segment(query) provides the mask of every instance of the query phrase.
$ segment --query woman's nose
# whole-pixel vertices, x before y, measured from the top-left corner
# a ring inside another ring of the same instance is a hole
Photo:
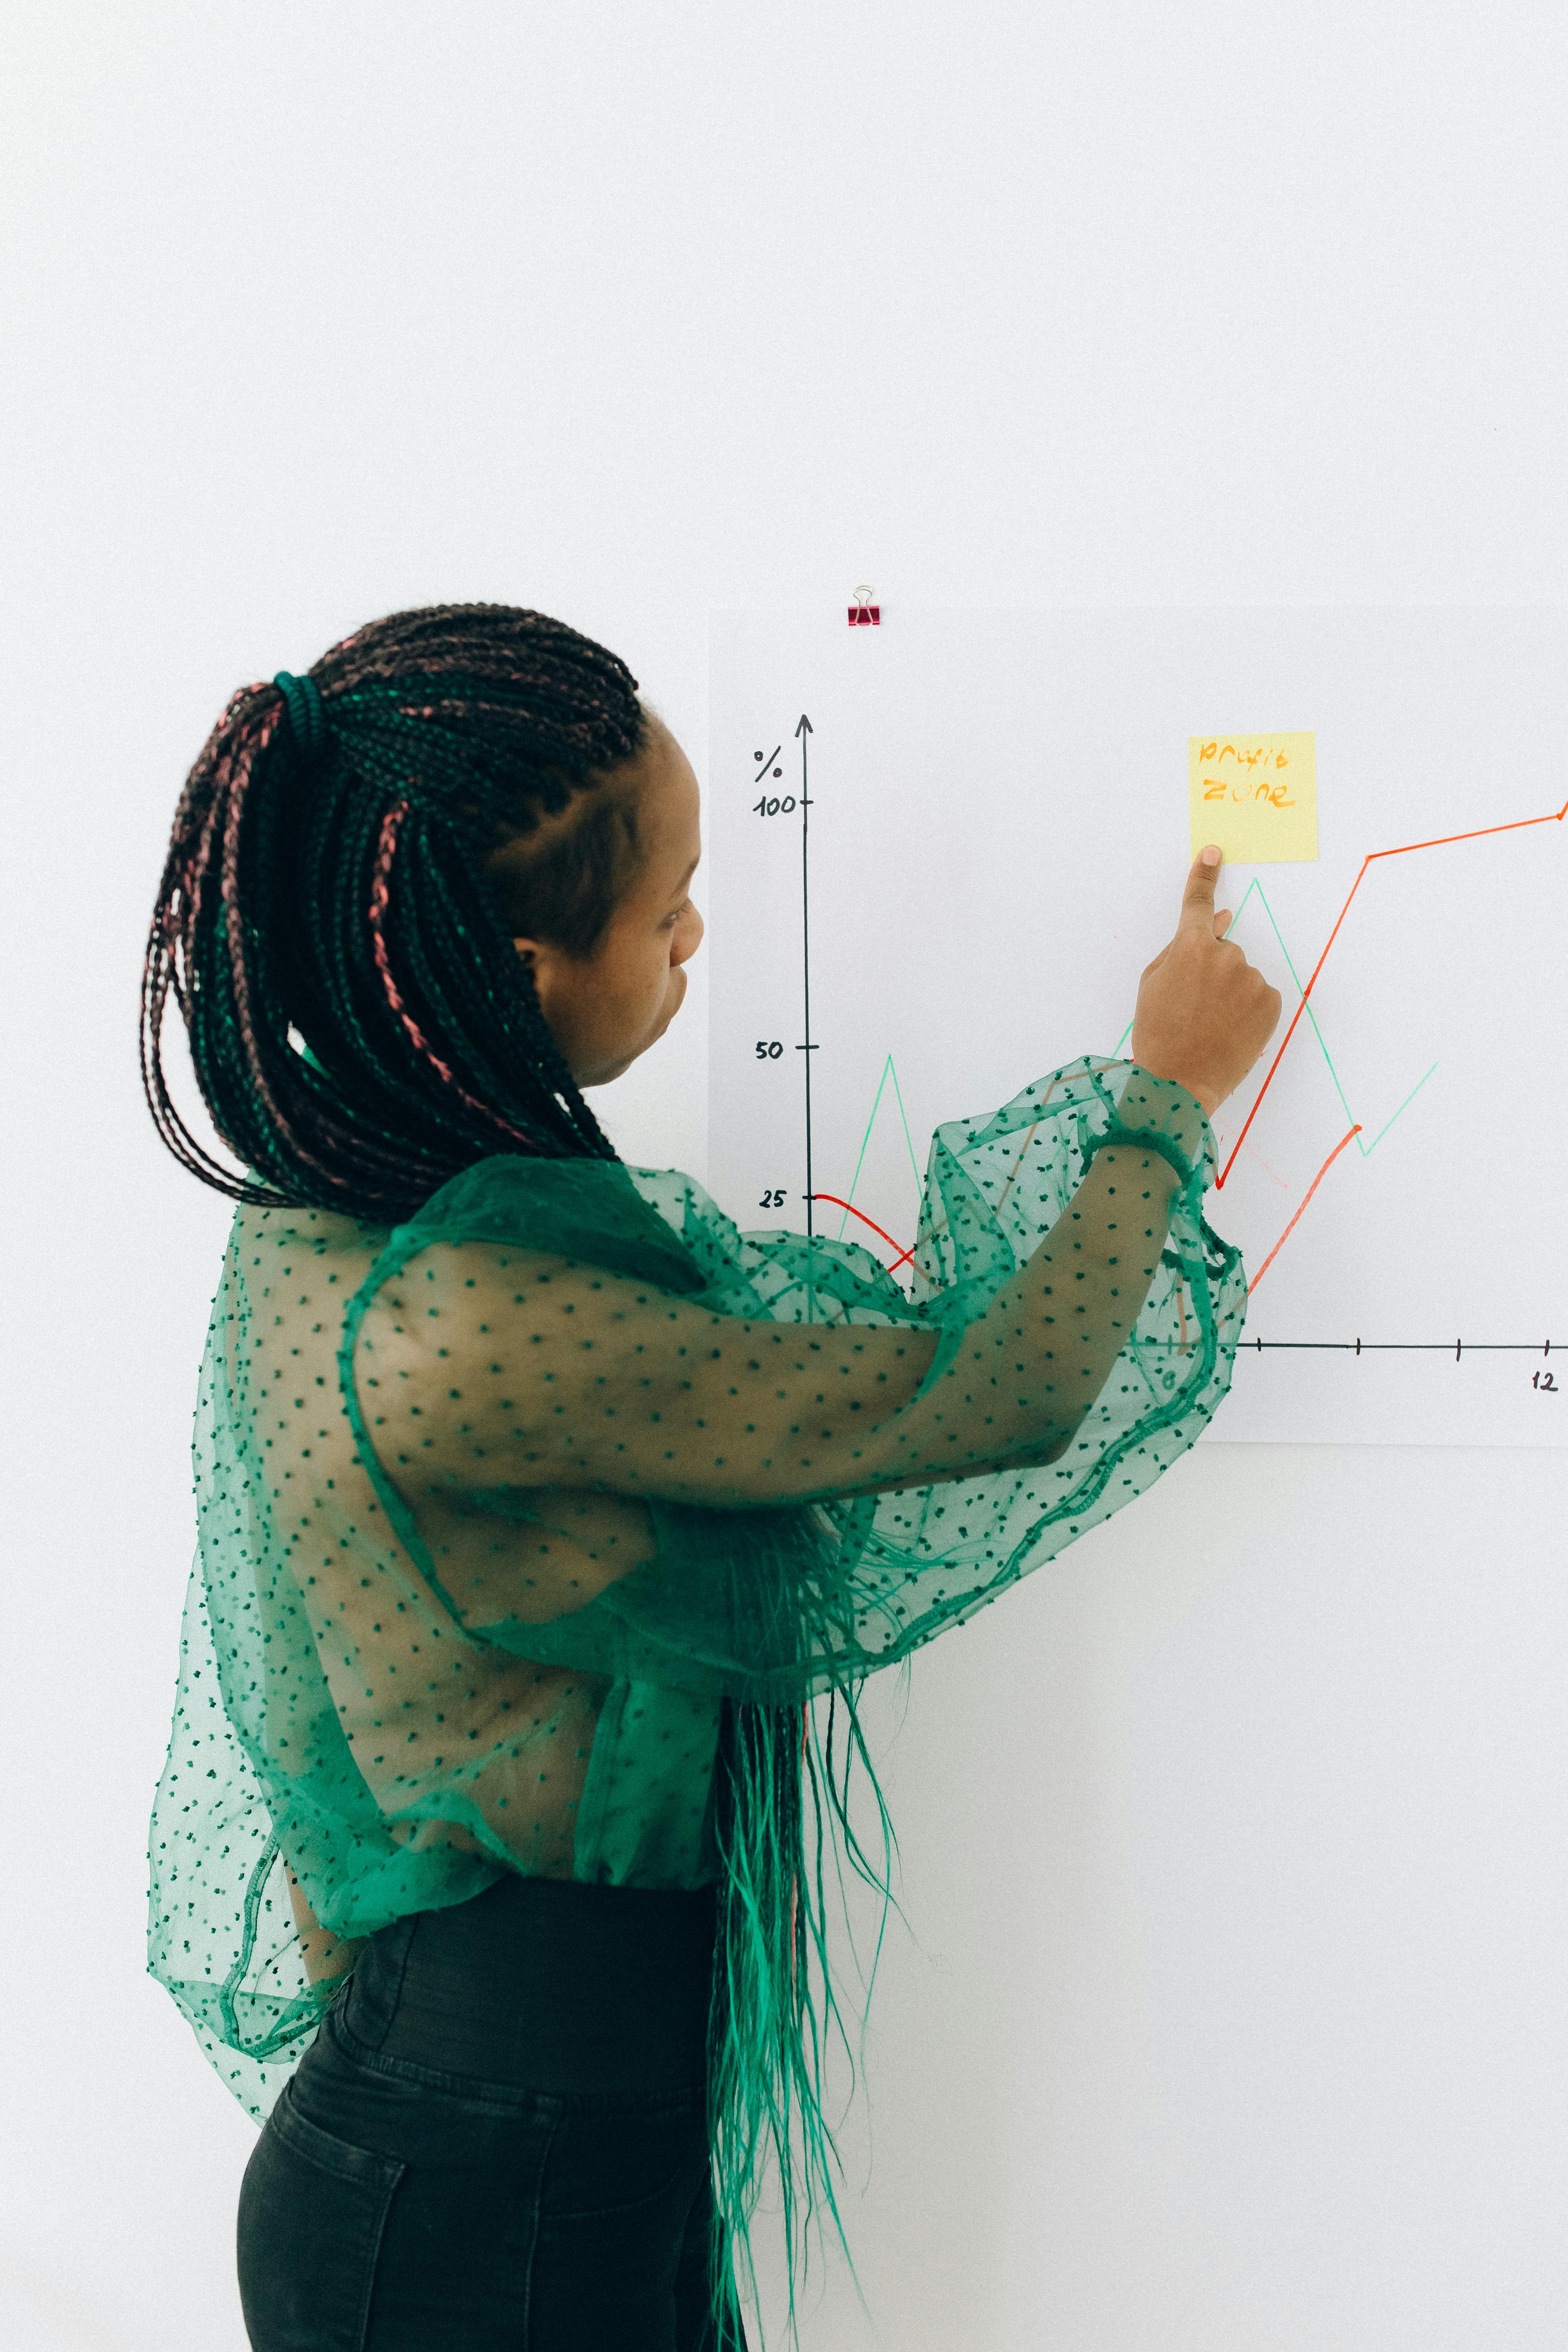
[[[678,965],[689,959],[700,943],[705,932],[704,919],[695,906],[690,906],[676,929],[671,953],[671,963]]]

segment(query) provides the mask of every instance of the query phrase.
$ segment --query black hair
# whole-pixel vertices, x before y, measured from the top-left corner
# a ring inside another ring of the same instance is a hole
[[[192,771],[179,804],[149,940],[142,990],[142,1078],[158,1131],[184,1167],[223,1193],[255,1203],[335,1208],[375,1225],[400,1222],[457,1172],[498,1151],[614,1158],[545,1024],[530,967],[511,940],[531,935],[584,957],[597,944],[637,859],[636,794],[614,786],[651,741],[651,724],[626,665],[563,623],[515,607],[467,604],[405,612],[369,625],[333,648],[308,673],[324,721],[319,743],[302,740],[279,687],[258,683],[234,696]],[[197,1084],[216,1132],[242,1166],[228,1170],[192,1135],[171,1100],[163,1063],[163,1018],[171,992],[184,1022]],[[534,856],[488,870],[496,851],[591,792],[594,801]]]

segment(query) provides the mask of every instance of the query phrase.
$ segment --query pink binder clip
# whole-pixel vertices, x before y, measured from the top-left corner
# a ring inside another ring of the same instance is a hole
[[[848,623],[850,626],[879,625],[879,605],[871,601],[876,592],[868,585],[861,584],[854,592],[856,602],[848,609]]]

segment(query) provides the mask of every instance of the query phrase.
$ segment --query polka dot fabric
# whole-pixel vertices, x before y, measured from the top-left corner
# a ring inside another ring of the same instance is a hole
[[[698,1886],[717,1874],[711,1788],[724,1701],[795,1706],[898,1660],[969,1615],[1145,1487],[1198,1435],[1226,1390],[1247,1297],[1240,1260],[1203,1222],[1214,1144],[1194,1098],[1131,1065],[1082,1061],[1029,1087],[993,1118],[938,1130],[907,1290],[855,1244],[737,1230],[689,1178],[608,1162],[496,1157],[471,1167],[390,1234],[316,1211],[238,1211],[212,1318],[195,1441],[201,1548],[186,1609],[174,1729],[152,1826],[151,1961],[240,2098],[264,2115],[362,1937],[405,1913],[466,1900],[509,1870],[618,1885]]]

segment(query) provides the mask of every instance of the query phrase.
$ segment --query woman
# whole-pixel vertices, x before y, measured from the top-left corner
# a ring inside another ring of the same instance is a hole
[[[475,605],[397,614],[228,706],[186,784],[152,929],[143,1001],[143,1070],[159,1129],[185,1167],[239,1202],[208,1338],[195,1443],[201,1547],[186,1612],[176,1723],[153,1825],[152,1962],[240,2097],[267,2122],[241,2192],[239,2282],[256,2352],[574,2352],[744,2345],[732,2275],[768,2152],[779,2160],[793,2298],[799,2203],[836,2210],[819,2093],[821,2035],[837,2015],[824,1948],[824,1831],[886,1894],[889,1851],[872,1866],[846,1808],[858,1687],[1132,1496],[1195,1437],[1225,1391],[1246,1299],[1239,1258],[1203,1223],[1209,1114],[1257,1058],[1279,1009],[1213,913],[1217,851],[1193,868],[1176,936],[1142,977],[1130,1065],[1080,1061],[935,1140],[910,1297],[860,1248],[780,1233],[742,1236],[689,1180],[619,1163],[583,1100],[664,1033],[703,928],[688,895],[700,845],[692,770],[614,656],[538,614]],[[172,1105],[160,1055],[173,991],[207,1112],[243,1174],[208,1154]]]

